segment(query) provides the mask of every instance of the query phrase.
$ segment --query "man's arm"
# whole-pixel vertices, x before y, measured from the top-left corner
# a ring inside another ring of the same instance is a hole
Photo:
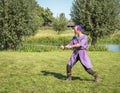
[[[76,48],[80,47],[80,44],[78,43],[70,46],[72,47],[70,48]]]
[[[80,47],[80,44],[75,44],[73,45],[69,45],[63,46],[63,45],[59,47],[62,49],[67,49]]]

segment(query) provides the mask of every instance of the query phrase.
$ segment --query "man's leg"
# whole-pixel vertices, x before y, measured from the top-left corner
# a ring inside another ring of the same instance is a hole
[[[67,73],[67,77],[66,80],[68,81],[72,80],[71,73],[72,66],[71,66],[68,64],[67,63],[66,69]]]
[[[90,68],[86,70],[89,74],[90,74],[95,78],[95,82],[99,82],[99,78],[97,73]]]
[[[95,81],[95,82],[99,82],[99,78],[97,72],[94,71],[90,68],[86,68],[83,64],[84,69],[91,75],[94,77]]]
[[[91,75],[95,78],[95,82],[99,82],[99,78],[97,72],[94,71],[90,68],[85,67],[85,66],[81,63],[85,70]],[[80,61],[80,56],[79,59]]]
[[[71,70],[72,68],[76,63],[79,59],[79,57],[77,56],[75,61],[72,63],[72,62],[67,64],[66,69],[67,76],[66,80],[68,81],[72,80],[71,73],[72,75]]]

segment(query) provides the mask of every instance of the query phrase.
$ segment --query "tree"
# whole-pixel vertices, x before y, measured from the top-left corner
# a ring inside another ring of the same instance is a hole
[[[59,35],[60,31],[65,31],[67,26],[67,20],[64,13],[61,13],[54,21],[53,28],[54,26],[54,28],[58,33]]]
[[[0,0],[0,49],[14,49],[18,47],[21,43],[26,35],[27,36],[34,34],[37,29],[38,26],[37,21],[35,18],[34,9],[36,5],[36,4],[35,0]]]
[[[41,15],[44,20],[44,26],[47,25],[48,25],[52,23],[54,19],[53,14],[49,8],[45,8],[47,9],[44,9],[44,13],[43,11]]]
[[[37,16],[35,16],[39,24],[39,26],[44,26],[42,25],[46,22],[44,22],[44,17],[43,19],[42,15],[44,11],[44,8],[42,7],[37,4],[37,6],[35,8],[35,15]]]
[[[120,13],[120,0],[74,0],[73,5],[72,3],[71,16],[72,20],[77,24],[81,24],[83,27],[85,31],[89,31],[90,33],[90,35],[92,39],[91,45],[95,45],[97,41],[98,36],[99,37],[102,37],[106,35],[110,35],[110,34],[114,33],[115,29],[117,28],[118,24],[120,24],[118,21],[118,17]]]

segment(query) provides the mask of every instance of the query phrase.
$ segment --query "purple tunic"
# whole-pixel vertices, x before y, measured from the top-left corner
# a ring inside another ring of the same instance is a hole
[[[79,43],[80,45],[80,47],[79,48],[75,48],[75,50],[74,50],[72,55],[68,63],[71,67],[72,66],[76,63],[76,59],[79,54],[80,60],[82,64],[83,65],[87,68],[92,68],[92,65],[90,59],[86,50],[87,47],[88,49],[88,39],[87,35],[82,35],[81,37],[77,37],[77,38],[71,40],[71,42],[67,45],[73,45]]]

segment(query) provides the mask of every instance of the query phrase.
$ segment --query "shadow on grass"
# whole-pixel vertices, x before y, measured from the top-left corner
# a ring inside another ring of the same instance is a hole
[[[63,80],[67,79],[66,78],[66,76],[61,74],[61,73],[54,72],[46,71],[40,71],[42,72],[44,76],[49,76],[50,75],[55,76],[53,77]],[[81,79],[80,77],[72,76],[72,80],[76,80],[85,81],[92,81],[94,80],[88,79]]]

